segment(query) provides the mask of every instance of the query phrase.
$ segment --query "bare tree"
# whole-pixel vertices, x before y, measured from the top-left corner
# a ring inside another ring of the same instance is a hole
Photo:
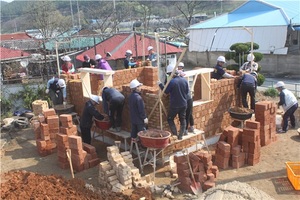
[[[70,28],[70,26],[66,26],[66,23],[65,23],[68,18],[63,17],[60,13],[56,8],[54,2],[50,0],[46,0],[42,1],[33,1],[28,3],[27,12],[28,27],[39,29],[42,35],[41,42],[42,40],[42,46],[41,51],[44,56],[45,63],[43,69],[43,74],[40,74],[44,77],[43,75],[46,74],[48,80],[48,72],[49,70],[46,63],[47,63],[46,54],[46,47],[45,45],[48,40],[54,37],[58,30],[64,31],[65,30],[69,28]]]

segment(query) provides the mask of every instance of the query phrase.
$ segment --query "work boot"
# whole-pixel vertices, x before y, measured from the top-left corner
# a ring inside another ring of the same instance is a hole
[[[192,126],[189,127],[189,132],[194,133],[196,133],[194,131],[194,127]]]
[[[185,130],[183,135],[188,135],[188,130]]]

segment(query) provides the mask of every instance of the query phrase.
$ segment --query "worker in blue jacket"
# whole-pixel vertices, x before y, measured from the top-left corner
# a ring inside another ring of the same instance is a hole
[[[223,78],[232,78],[235,76],[231,76],[233,75],[227,73],[223,68],[223,67],[226,62],[225,57],[223,56],[219,56],[217,59],[217,64],[214,68],[214,70],[211,75],[211,79],[212,78],[219,80]]]
[[[142,83],[135,79],[130,82],[130,88],[132,92],[129,97],[129,106],[131,125],[131,136],[132,140],[136,140],[138,135],[138,132],[145,130],[146,130],[146,124],[148,124],[148,119],[146,114],[144,102],[140,94],[141,90]]]
[[[104,112],[109,116],[112,127],[109,129],[112,131],[120,132],[121,130],[122,119],[122,115],[125,99],[124,95],[120,92],[114,88],[104,87],[102,93],[102,97],[103,103],[102,101]]]
[[[249,108],[247,100],[247,96],[249,93],[250,97],[250,108],[253,110],[255,110],[255,95],[257,87],[257,73],[255,72],[250,72],[252,73],[247,72],[242,75],[240,81],[239,79],[238,87],[241,91],[242,103],[244,108]]]
[[[95,106],[100,103],[99,97],[95,95],[91,95],[90,100],[88,100],[85,104],[85,105],[82,116],[80,122],[80,127],[82,140],[84,143],[91,144],[91,129],[93,122],[93,117],[99,120],[102,120],[106,118],[105,116],[98,112]]]
[[[56,78],[54,77],[49,80],[48,80],[47,84],[46,94],[50,93],[49,94],[50,98],[54,106],[55,105],[60,105],[66,102],[67,95],[66,90],[66,84],[64,80],[62,79]]]
[[[188,83],[186,79],[179,75],[177,69],[173,77],[170,77],[171,74],[175,67],[176,66],[172,64],[167,66],[167,73],[171,79],[166,89],[165,90],[165,94],[170,94],[170,106],[169,108],[167,120],[173,135],[178,135],[178,139],[181,140],[186,128],[186,117],[187,101],[189,90]],[[177,130],[174,121],[174,117],[175,119],[176,115],[179,115],[180,124],[180,128],[179,135],[177,134]],[[164,85],[160,82],[158,82],[159,87],[163,90],[164,89]]]

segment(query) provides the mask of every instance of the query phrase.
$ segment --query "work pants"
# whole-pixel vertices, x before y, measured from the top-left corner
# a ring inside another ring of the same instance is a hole
[[[80,126],[81,132],[82,143],[83,142],[89,144],[91,144],[91,128],[88,128]]]
[[[109,114],[110,121],[112,125],[113,128],[120,127],[121,127],[122,121],[122,113],[124,105],[124,100],[122,101],[113,101],[110,103],[109,110],[110,113]]]
[[[186,130],[187,130],[189,125],[192,126],[194,126],[193,111],[193,99],[189,99],[187,102],[186,117]]]
[[[51,100],[54,106],[55,105],[59,105],[63,104],[63,95],[62,91],[56,92],[50,89],[49,91],[49,95]]]
[[[137,138],[139,132],[142,131],[146,130],[145,125],[146,124],[131,124],[131,138]]]
[[[173,135],[177,135],[177,129],[174,122],[174,119],[178,113],[180,124],[179,138],[180,136],[181,138],[183,134],[186,126],[186,111],[187,107],[185,105],[184,107],[178,108],[169,108],[168,116],[167,120],[170,127],[171,131]]]
[[[242,84],[241,87],[241,94],[243,107],[248,108],[249,108],[247,101],[247,95],[249,92],[250,97],[251,107],[249,107],[253,110],[255,110],[255,86],[254,86],[251,84]]]
[[[283,125],[282,129],[283,131],[287,131],[288,124],[288,120],[290,117],[291,126],[294,127],[295,127],[295,118],[294,113],[297,109],[298,107],[298,103],[295,104],[284,113],[283,118]]]

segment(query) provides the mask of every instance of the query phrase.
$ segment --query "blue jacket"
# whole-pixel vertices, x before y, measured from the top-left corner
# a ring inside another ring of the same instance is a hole
[[[238,87],[240,87],[240,85],[249,85],[255,87],[256,90],[257,86],[257,81],[256,77],[248,73],[245,73],[241,78],[238,84]]]
[[[186,79],[180,76],[175,76],[170,82],[165,91],[166,94],[170,94],[170,108],[179,108],[186,107],[187,105],[188,96],[189,92],[189,88],[188,83]],[[163,91],[164,86],[161,84],[159,86]]]
[[[124,95],[120,92],[114,88],[106,88],[102,93],[102,101],[104,112],[107,114],[109,114],[109,104],[117,104],[115,105],[123,104],[125,99]]]
[[[213,72],[212,71],[211,78],[217,79],[218,80],[223,78],[223,76],[225,73],[224,69],[219,65],[216,65]]]
[[[144,124],[144,119],[148,117],[147,116],[145,110],[144,102],[142,98],[138,92],[134,91],[130,94],[129,99],[129,107],[131,123],[134,124]]]
[[[47,84],[47,89],[51,90],[56,93],[62,92],[63,94],[63,98],[66,98],[67,97],[66,88],[67,87],[61,88],[58,84],[58,82],[59,78],[54,78],[54,77],[48,81]]]
[[[99,120],[103,120],[104,118],[104,116],[96,110],[95,106],[92,104],[91,100],[90,100],[86,102],[85,105],[82,116],[80,122],[80,126],[83,127],[87,128],[91,128],[93,123],[93,117],[94,117]]]

